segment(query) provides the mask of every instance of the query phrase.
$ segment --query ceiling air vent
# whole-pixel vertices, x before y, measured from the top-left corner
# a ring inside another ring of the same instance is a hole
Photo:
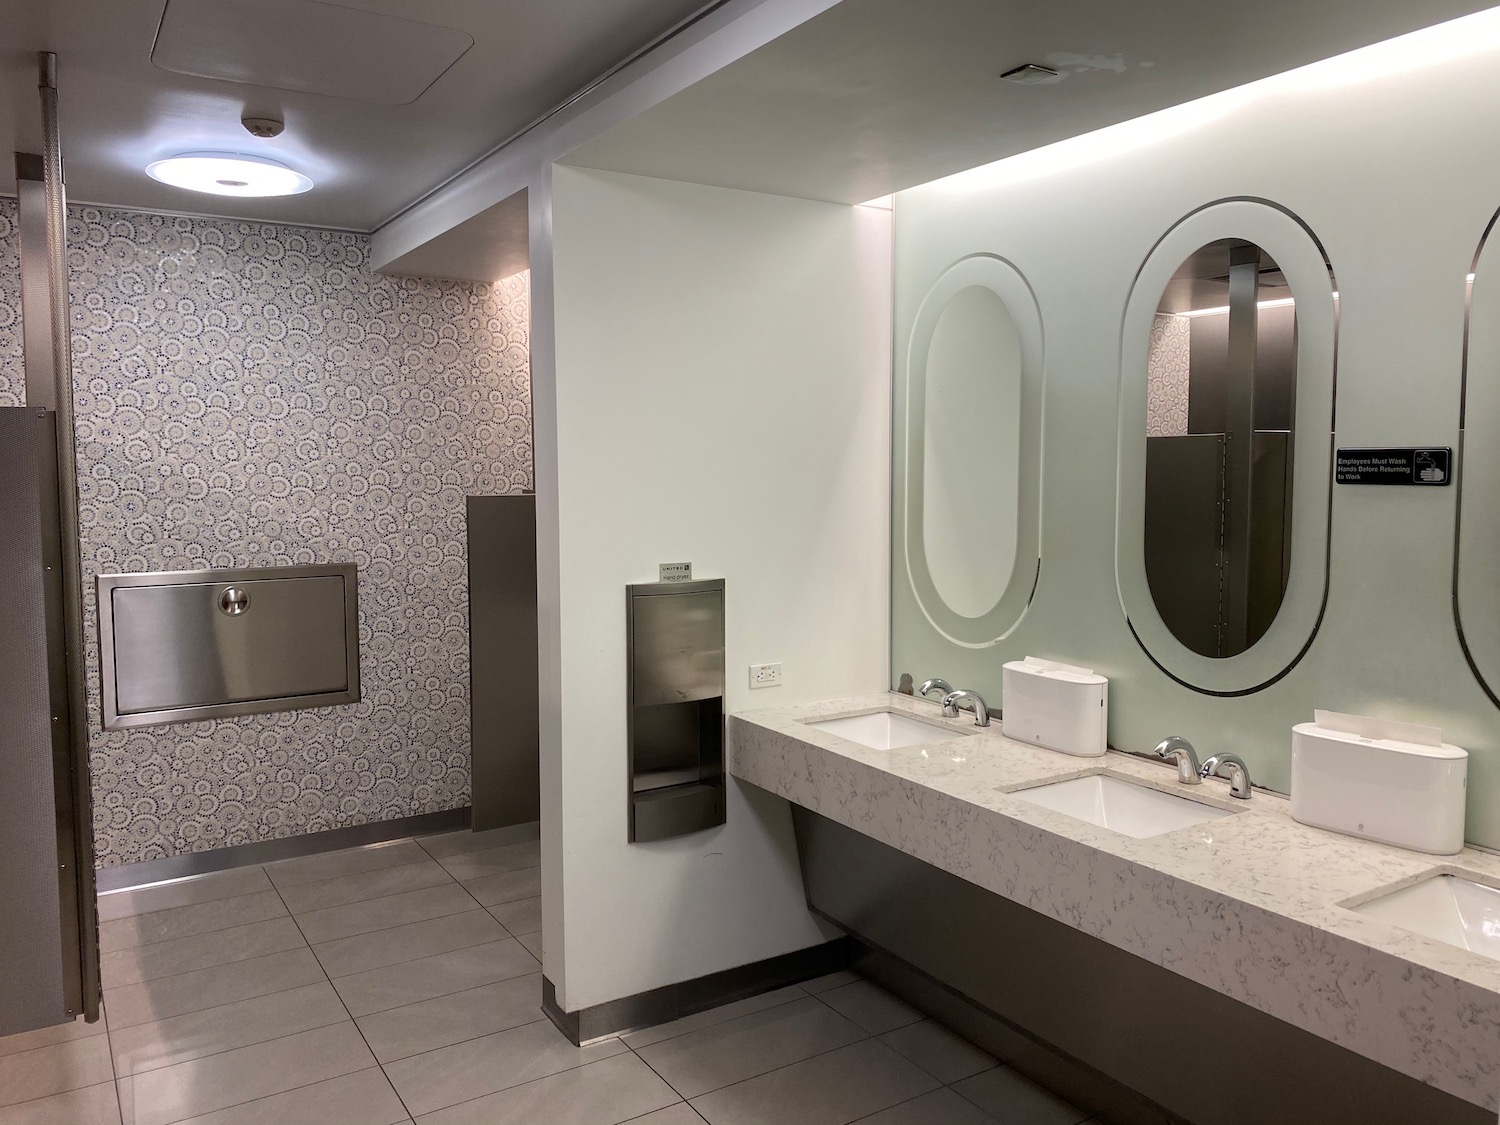
[[[1054,83],[1062,78],[1060,72],[1044,66],[1028,63],[1014,68],[1005,72],[1000,75],[1001,79],[1023,85],[1037,85]]]

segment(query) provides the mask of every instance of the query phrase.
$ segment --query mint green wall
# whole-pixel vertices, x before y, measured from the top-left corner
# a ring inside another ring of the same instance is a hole
[[[1029,654],[1089,665],[1111,678],[1111,744],[1144,752],[1167,733],[1189,736],[1203,753],[1229,750],[1246,758],[1257,783],[1285,792],[1289,786],[1290,728],[1322,707],[1440,725],[1445,738],[1471,750],[1468,838],[1500,848],[1500,716],[1466,664],[1452,614],[1456,489],[1333,488],[1327,609],[1313,646],[1284,679],[1247,697],[1215,699],[1178,685],[1159,670],[1131,636],[1116,584],[1115,528],[1122,320],[1134,277],[1157,240],[1185,215],[1218,199],[1263,198],[1293,211],[1323,243],[1341,289],[1335,438],[1338,445],[1459,445],[1466,277],[1481,236],[1500,203],[1500,152],[1488,141],[1500,131],[1500,51],[1471,54],[1437,69],[1342,85],[1276,80],[1123,127],[1127,132],[1082,139],[903,193],[896,198],[895,285],[896,424],[893,530],[893,679],[939,675],[1001,704],[1002,662]],[[978,252],[1003,256],[1025,275],[1041,308],[1046,353],[1040,579],[1028,613],[1005,639],[987,648],[961,647],[938,634],[916,604],[903,554],[902,417],[908,341],[921,299],[951,263]],[[1500,432],[1475,433],[1470,442],[1500,443]],[[1466,519],[1500,519],[1500,513],[1466,513]]]

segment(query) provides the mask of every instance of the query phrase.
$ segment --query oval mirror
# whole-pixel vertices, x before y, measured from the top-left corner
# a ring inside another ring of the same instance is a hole
[[[905,366],[897,385],[896,429],[906,440],[897,442],[897,545],[918,604],[929,621],[951,641],[974,648],[994,643],[1011,630],[1024,614],[1037,580],[1043,354],[1040,314],[1029,286],[1010,263],[987,254],[961,259],[945,271],[923,299],[914,319]]]
[[[1491,699],[1500,705],[1500,521],[1491,516],[1500,506],[1500,263],[1500,238],[1495,235],[1498,214],[1484,233],[1466,284],[1468,288],[1459,462],[1457,560],[1454,583],[1455,615],[1460,639],[1472,670]]]
[[[1136,635],[1158,664],[1190,686],[1225,694],[1254,690],[1282,674],[1304,651],[1320,618],[1326,587],[1328,491],[1336,296],[1328,264],[1315,240],[1285,211],[1238,200],[1199,212],[1165,238],[1144,267],[1131,300],[1127,331],[1138,349],[1127,363],[1130,387],[1122,399],[1122,517],[1130,509],[1130,558],[1121,557],[1121,592]]]

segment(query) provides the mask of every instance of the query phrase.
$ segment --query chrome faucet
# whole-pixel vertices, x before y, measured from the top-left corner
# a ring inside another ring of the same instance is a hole
[[[975,716],[975,726],[986,727],[991,724],[986,703],[978,693],[967,690],[953,690],[944,695],[942,701],[943,717],[956,718],[962,709],[971,710]]]
[[[954,690],[949,682],[941,678],[934,677],[923,682],[918,690],[918,696],[924,698],[928,696],[934,691],[939,691],[945,696]]]
[[[1247,766],[1241,758],[1231,753],[1215,754],[1202,764],[1199,775],[1203,778],[1216,777],[1228,778],[1230,782],[1230,796],[1247,800],[1251,798],[1251,782]]]
[[[1180,736],[1169,736],[1155,747],[1154,754],[1162,759],[1175,762],[1178,772],[1178,781],[1183,784],[1194,785],[1201,784],[1203,778],[1208,774],[1200,772],[1200,765],[1194,748],[1188,740]]]

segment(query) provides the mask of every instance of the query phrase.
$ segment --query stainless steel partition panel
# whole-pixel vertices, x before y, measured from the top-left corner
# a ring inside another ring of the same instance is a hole
[[[535,496],[526,494],[467,498],[471,697],[472,828],[478,831],[537,821],[540,814],[539,745],[539,690]]]
[[[1225,491],[1224,440],[1222,433],[1148,437],[1146,469],[1147,479],[1144,544],[1147,577],[1155,607],[1173,634],[1194,652],[1210,656],[1221,655],[1223,611],[1223,500]]]
[[[68,728],[73,854],[78,887],[76,902],[82,1012],[90,1023],[101,1015],[97,904],[93,889],[92,790],[89,757],[89,710],[86,687],[82,563],[80,539],[67,245],[67,219],[55,53],[42,51],[37,54],[43,147],[41,172],[45,201],[45,231],[53,387],[45,403],[27,399],[30,407],[46,406],[53,410],[59,544],[60,606],[65,674],[66,710],[55,719]],[[27,371],[28,393],[44,381]],[[23,255],[34,256],[31,239],[23,239]],[[36,359],[35,349],[27,348],[27,363]],[[23,275],[34,272],[30,262],[23,269]]]
[[[627,587],[627,709],[629,836],[631,842],[657,841],[725,823],[724,756],[724,581],[702,580],[689,582],[640,584]]]
[[[359,700],[356,571],[352,563],[331,566],[217,570],[158,574],[103,575],[98,580],[105,727],[116,728],[353,702]]]
[[[0,868],[0,956],[6,968],[0,991],[0,1036],[64,1022],[81,1010],[81,974],[77,868],[74,857],[71,757],[67,721],[67,690],[61,605],[54,417],[50,412],[29,408],[0,408],[0,613],[0,856],[5,856]]]

